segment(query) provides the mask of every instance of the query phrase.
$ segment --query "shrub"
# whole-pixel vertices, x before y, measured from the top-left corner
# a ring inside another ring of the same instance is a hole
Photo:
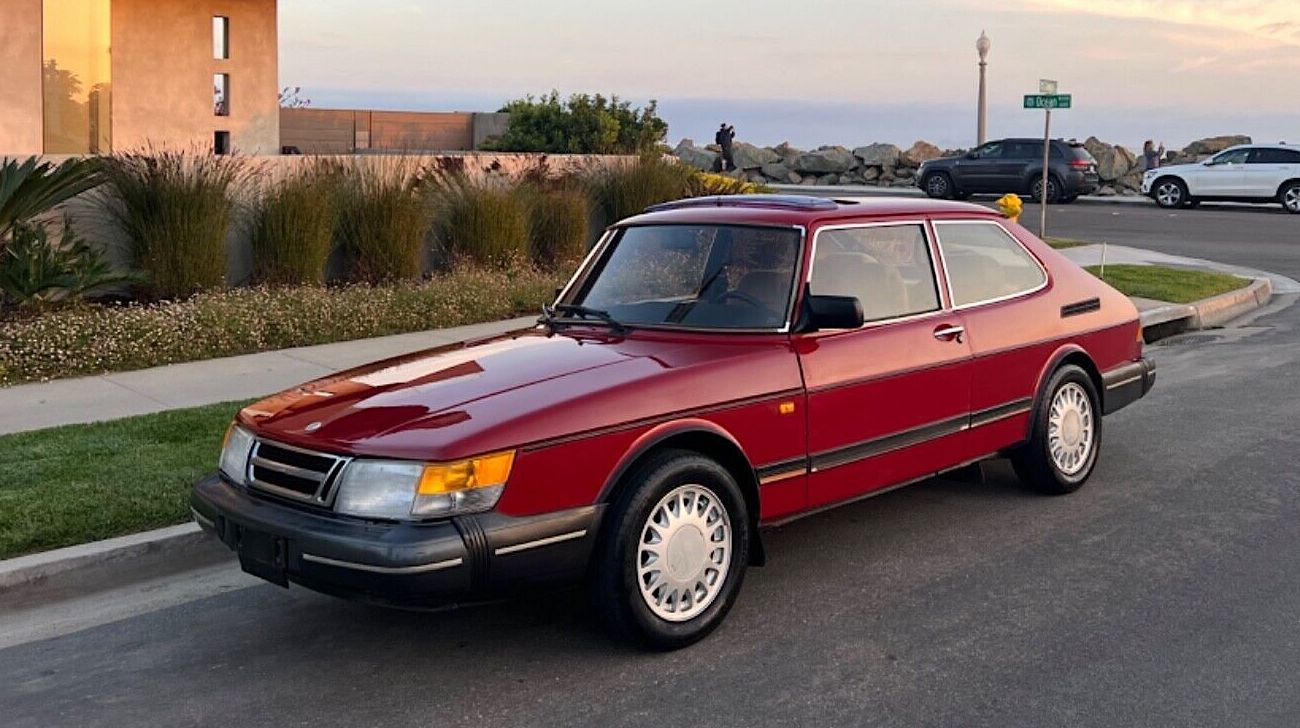
[[[373,283],[418,279],[422,272],[422,255],[432,223],[430,207],[418,188],[419,179],[404,160],[389,163],[357,164],[344,167],[339,178],[337,241],[352,260],[354,279]]]
[[[326,267],[334,242],[333,238],[338,212],[336,197],[338,173],[323,163],[314,163],[299,175],[289,176],[265,192],[255,210],[251,230],[254,276],[258,282],[296,284],[325,282]]]
[[[35,380],[127,370],[180,362],[401,333],[501,319],[517,314],[537,312],[553,298],[555,287],[563,282],[562,276],[525,269],[514,271],[461,270],[437,276],[428,281],[378,287],[362,284],[339,287],[256,287],[198,294],[186,300],[150,304],[96,305],[68,308],[0,322],[0,386]]]
[[[662,143],[667,134],[667,124],[657,116],[657,103],[652,99],[645,108],[633,108],[630,103],[613,96],[574,94],[562,102],[557,91],[538,98],[531,96],[509,102],[500,111],[511,114],[508,130],[499,137],[490,141],[484,148],[498,151],[591,154],[635,154],[652,152]]]
[[[697,171],[690,176],[688,184],[688,194],[692,197],[745,194],[768,193],[773,192],[770,187],[727,175]]]
[[[474,182],[462,174],[445,175],[437,182],[434,194],[438,240],[452,262],[465,261],[496,268],[510,267],[526,260],[529,253],[529,228],[528,205],[521,188],[496,179]]]
[[[6,158],[0,166],[0,253],[3,249],[4,241],[16,224],[28,221],[52,209],[58,205],[99,185],[103,180],[102,164],[98,158],[70,159],[56,166],[48,162],[39,162],[36,157],[31,157],[22,162]]]
[[[12,227],[12,241],[5,251],[0,251],[0,296],[25,309],[68,300],[76,300],[108,286],[137,280],[135,276],[115,271],[102,251],[93,247],[74,233],[69,222],[65,219],[60,242],[50,241],[47,226],[18,223]]]
[[[685,165],[665,159],[659,155],[644,155],[634,164],[609,167],[598,171],[589,177],[588,184],[594,202],[604,217],[604,221],[611,224],[625,218],[642,212],[651,205],[685,197],[689,192],[689,179],[693,170]]]
[[[106,166],[106,184],[100,201],[130,244],[134,265],[149,276],[153,295],[164,298],[181,298],[200,291],[224,288],[226,281],[226,240],[235,205],[232,194],[250,178],[247,164],[238,157],[151,151],[147,153],[131,153],[110,157]]]
[[[530,217],[531,258],[536,265],[549,269],[566,266],[580,258],[586,246],[590,213],[590,201],[582,190],[570,187],[561,187],[553,189],[534,189],[531,196]]]

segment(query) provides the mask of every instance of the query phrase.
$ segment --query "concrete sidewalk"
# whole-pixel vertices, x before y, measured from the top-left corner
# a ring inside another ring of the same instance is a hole
[[[68,424],[85,423],[234,400],[259,397],[354,366],[431,347],[498,334],[532,324],[537,317],[520,318],[445,329],[303,347],[171,365],[141,370],[0,388],[0,435]]]

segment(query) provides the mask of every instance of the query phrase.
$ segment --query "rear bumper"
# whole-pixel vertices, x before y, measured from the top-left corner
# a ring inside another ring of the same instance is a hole
[[[284,586],[290,581],[324,593],[394,604],[427,606],[495,596],[528,586],[576,580],[584,574],[604,506],[599,505],[523,518],[487,513],[428,523],[382,523],[307,511],[254,495],[214,474],[196,484],[190,500],[195,521],[238,554],[242,566],[247,572]]]
[[[1103,414],[1108,415],[1125,407],[1146,395],[1154,385],[1156,370],[1155,363],[1145,357],[1109,370],[1102,375],[1104,389],[1103,398]]]

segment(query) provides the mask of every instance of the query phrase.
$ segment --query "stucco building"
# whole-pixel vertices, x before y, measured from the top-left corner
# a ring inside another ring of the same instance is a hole
[[[277,0],[0,0],[0,155],[109,153],[152,146],[259,154],[279,153]]]

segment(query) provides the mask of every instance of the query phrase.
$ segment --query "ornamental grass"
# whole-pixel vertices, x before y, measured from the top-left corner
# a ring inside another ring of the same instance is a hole
[[[334,245],[334,233],[338,216],[337,202],[340,176],[338,166],[314,159],[300,174],[289,176],[264,190],[254,209],[250,232],[254,280],[260,283],[277,284],[322,284],[326,282],[326,266]]]
[[[0,322],[0,385],[151,367],[158,365],[470,324],[537,312],[550,301],[565,276],[525,269],[513,271],[458,270],[424,281],[381,286],[358,284],[341,287],[256,287],[198,294],[183,301],[148,304],[78,306]]]

